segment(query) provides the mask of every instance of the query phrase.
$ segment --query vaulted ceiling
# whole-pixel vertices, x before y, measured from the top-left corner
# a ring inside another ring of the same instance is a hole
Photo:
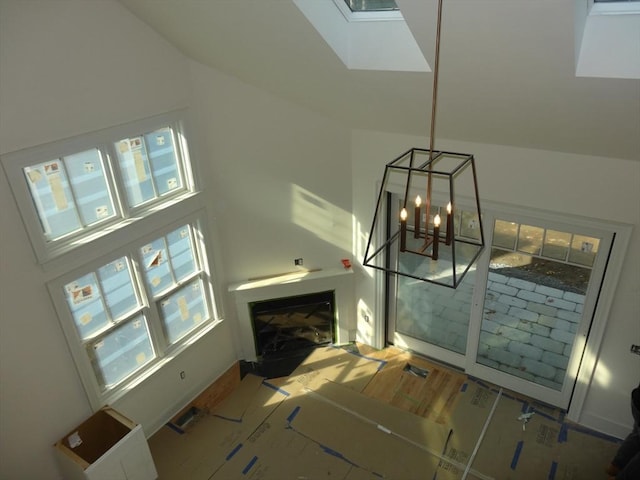
[[[580,78],[575,76],[574,7],[579,0],[446,0],[444,4],[436,138],[508,145],[555,151],[640,160],[640,79]],[[190,58],[286,99],[333,118],[349,127],[428,136],[433,74],[429,73],[348,70],[291,0],[120,0],[127,8]],[[435,1],[431,0],[397,0],[398,4],[418,44],[428,60],[433,57]]]

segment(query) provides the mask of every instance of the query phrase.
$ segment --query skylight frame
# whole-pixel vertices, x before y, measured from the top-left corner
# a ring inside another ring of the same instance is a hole
[[[589,15],[617,15],[640,14],[640,1],[630,0],[629,1],[621,0],[604,1],[600,0],[590,0],[590,6]]]
[[[333,0],[333,2],[347,21],[348,22],[359,22],[382,21],[396,21],[400,20],[405,21],[400,9],[395,10],[375,11],[365,11],[353,12],[349,7],[344,0]]]

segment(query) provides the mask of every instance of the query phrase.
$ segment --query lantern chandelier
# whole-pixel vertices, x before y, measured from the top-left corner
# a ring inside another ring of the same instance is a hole
[[[435,122],[439,67],[442,10],[443,0],[439,0],[438,4],[429,149],[412,148],[386,165],[366,250],[363,264],[383,271],[456,289],[484,248],[484,234],[482,225],[474,155],[435,150]]]

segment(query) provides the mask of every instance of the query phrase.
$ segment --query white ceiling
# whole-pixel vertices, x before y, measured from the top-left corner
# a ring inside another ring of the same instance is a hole
[[[577,0],[446,0],[444,4],[436,138],[442,138],[640,160],[640,80],[575,77],[574,28],[574,7]],[[336,119],[350,127],[428,136],[432,83],[432,73],[385,72],[348,70],[291,0],[120,0],[126,7],[189,57],[279,96]],[[428,61],[433,57],[434,0],[397,0],[405,18]]]

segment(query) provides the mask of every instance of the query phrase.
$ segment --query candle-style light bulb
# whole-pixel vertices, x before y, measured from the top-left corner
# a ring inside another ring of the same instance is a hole
[[[447,213],[446,220],[446,230],[445,243],[446,245],[450,245],[452,236],[453,224],[453,218],[451,214],[452,212],[452,205],[450,201],[447,205],[446,209]]]
[[[407,212],[405,208],[402,208],[400,215],[400,251],[403,252],[406,250],[406,226]]]
[[[414,227],[414,238],[419,238],[420,236],[421,204],[422,200],[420,196],[418,195],[415,200]]]
[[[432,260],[438,260],[439,240],[439,231],[441,219],[438,213],[434,218],[433,240],[432,255]]]

